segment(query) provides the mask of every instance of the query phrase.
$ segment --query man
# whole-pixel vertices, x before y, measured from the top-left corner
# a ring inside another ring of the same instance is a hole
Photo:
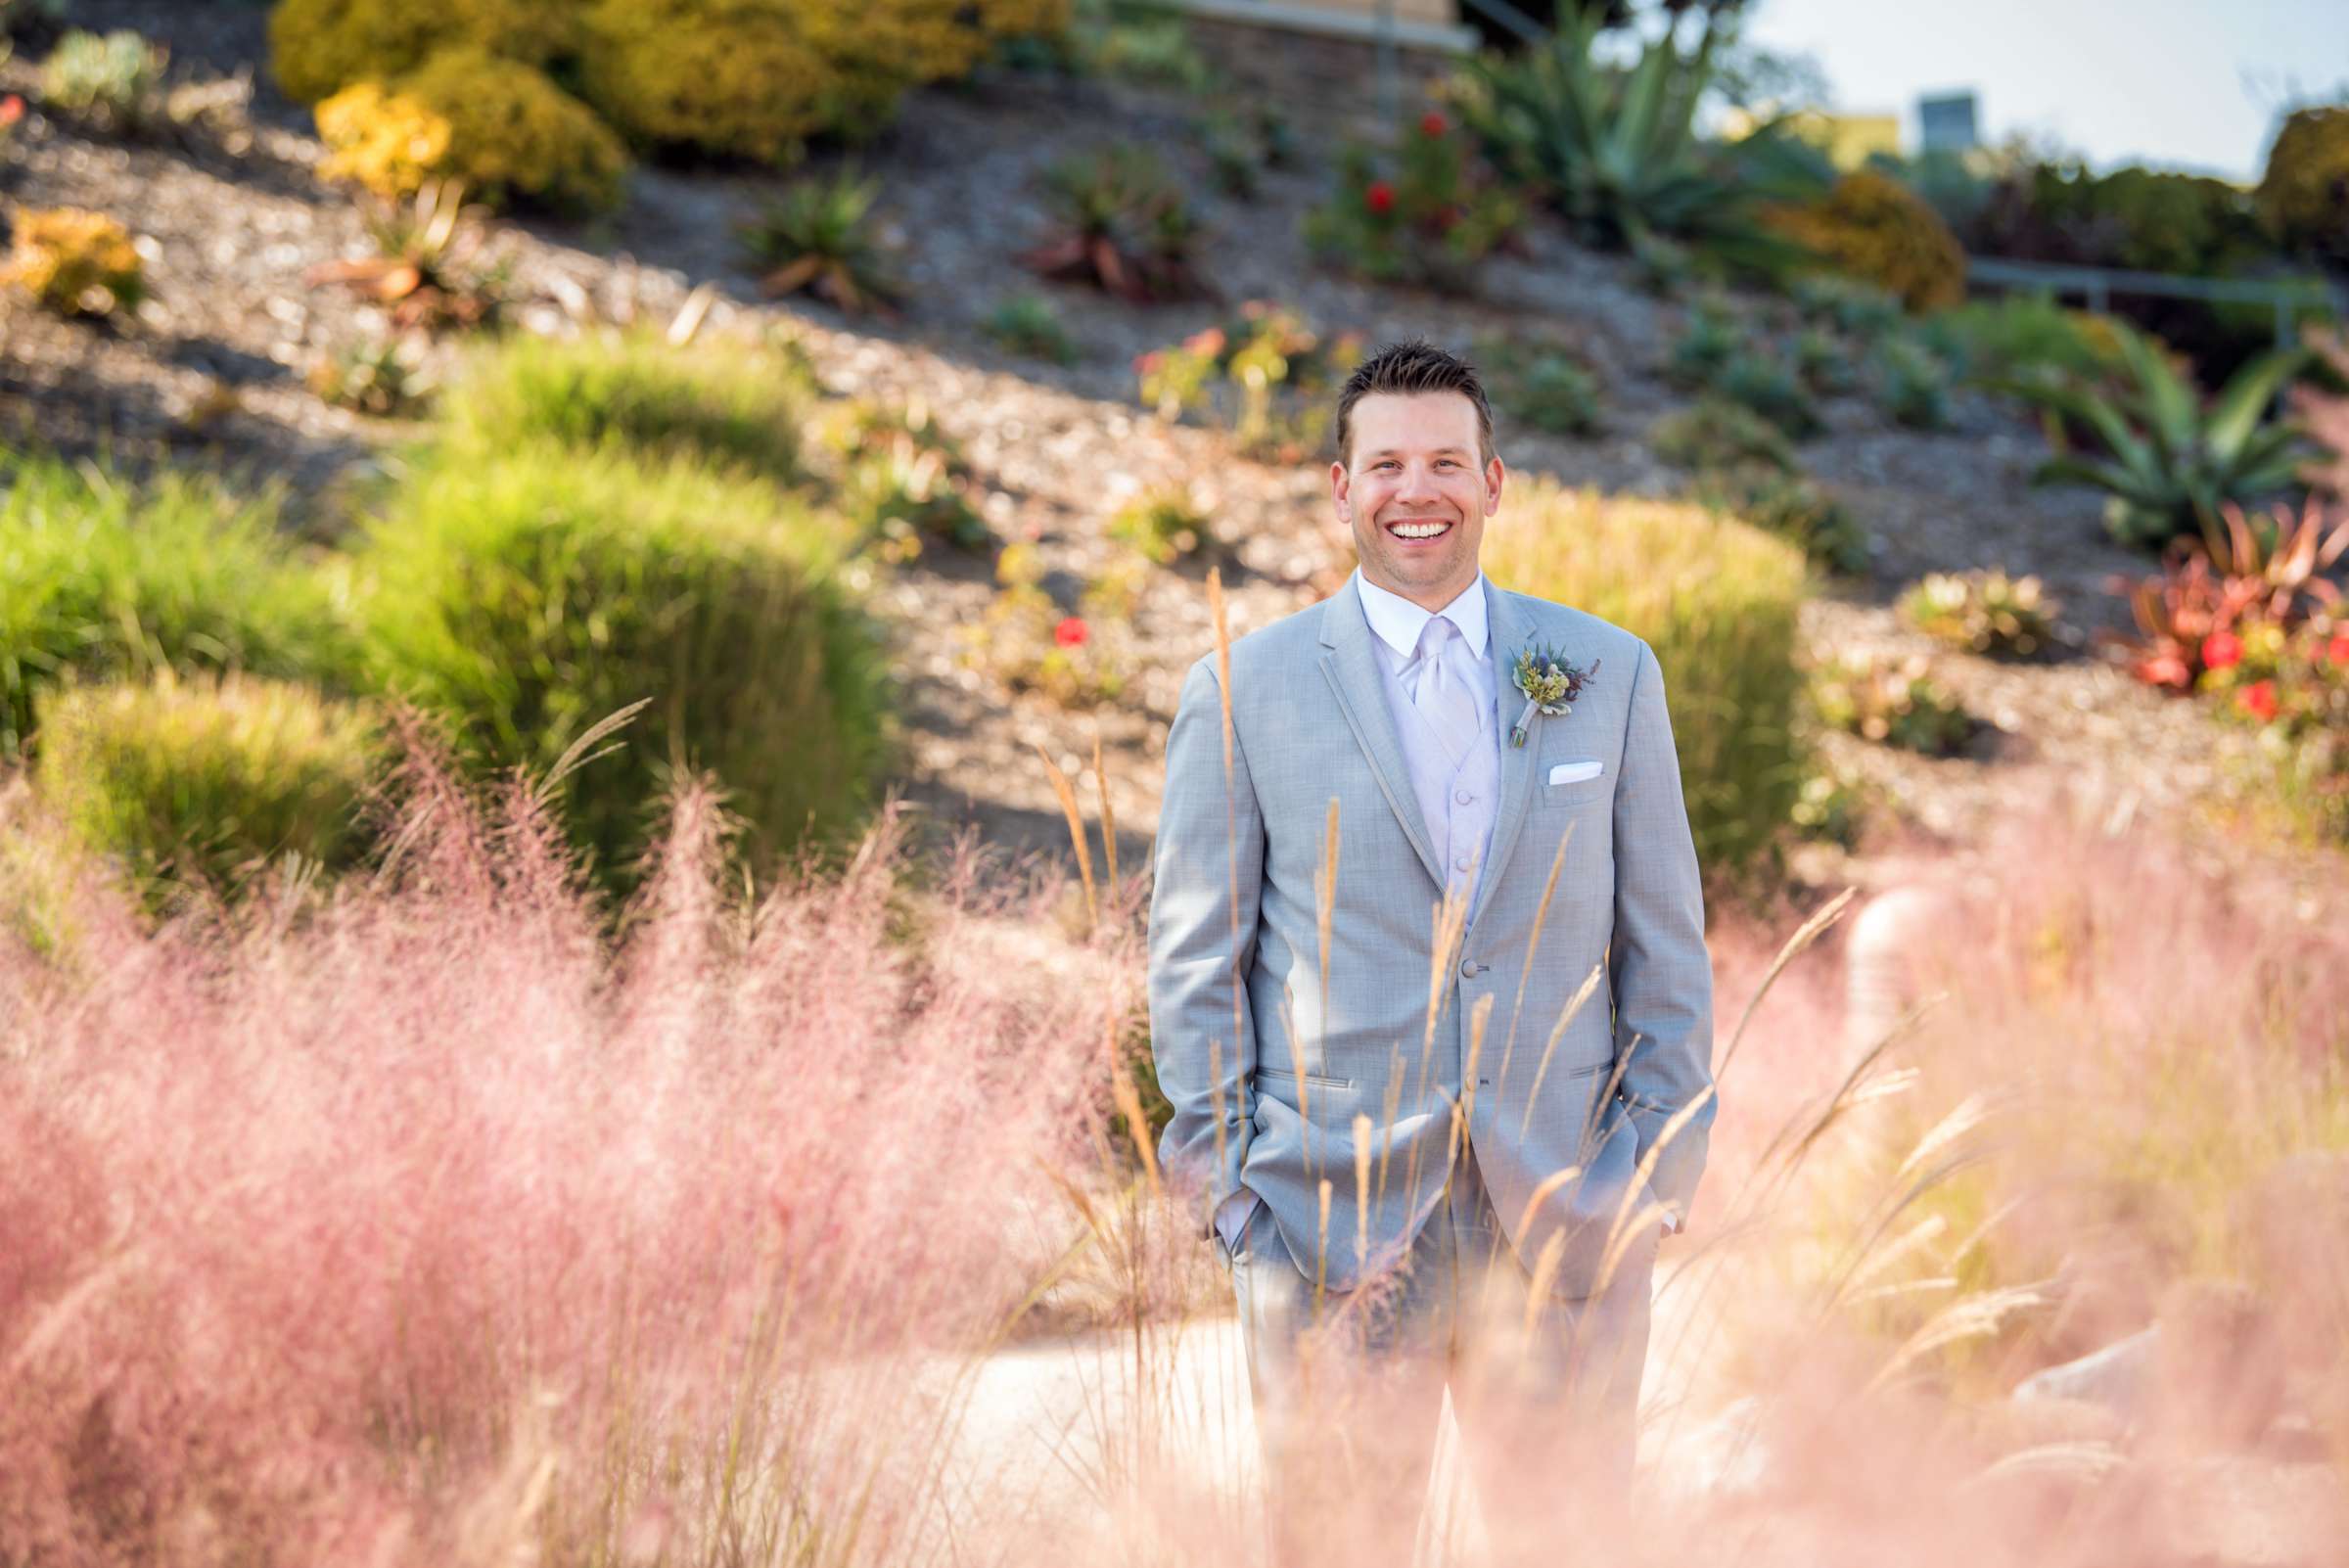
[[[1356,368],[1339,396],[1330,495],[1359,551],[1359,571],[1330,598],[1231,644],[1227,684],[1212,652],[1190,669],[1170,736],[1149,939],[1151,1023],[1159,1081],[1173,1108],[1160,1158],[1171,1175],[1204,1182],[1211,1234],[1234,1280],[1280,1561],[1406,1562],[1448,1383],[1486,1515],[1505,1554],[1591,1521],[1555,1491],[1576,1482],[1600,1508],[1620,1501],[1630,1471],[1656,1240],[1689,1211],[1713,1116],[1711,981],[1699,882],[1659,668],[1644,641],[1590,615],[1497,587],[1480,571],[1481,539],[1504,487],[1487,397],[1470,365],[1416,341],[1383,347]],[[1512,677],[1522,653],[1558,678],[1536,707]]]

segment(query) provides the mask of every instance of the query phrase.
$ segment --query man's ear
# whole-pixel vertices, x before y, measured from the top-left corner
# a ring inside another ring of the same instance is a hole
[[[1329,473],[1333,509],[1340,524],[1351,527],[1350,473],[1345,463],[1333,460]]]
[[[1485,473],[1485,516],[1490,517],[1497,512],[1505,479],[1505,468],[1497,454],[1488,460]]]

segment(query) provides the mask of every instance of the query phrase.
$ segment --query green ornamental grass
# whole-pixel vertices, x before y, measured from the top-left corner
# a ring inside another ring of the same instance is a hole
[[[534,438],[584,448],[616,445],[639,452],[690,455],[787,484],[802,478],[800,430],[816,393],[813,370],[797,348],[709,337],[676,347],[655,334],[612,333],[564,342],[518,334],[477,348],[441,400],[446,442],[495,454]]]
[[[609,446],[585,451],[539,439],[493,454],[455,448],[420,459],[383,505],[358,554],[359,612],[376,679],[452,719],[460,752],[480,763],[526,765],[542,776],[589,727],[638,701],[651,705],[618,735],[619,748],[567,777],[564,818],[599,872],[624,883],[658,814],[661,796],[684,767],[714,772],[746,825],[755,859],[851,829],[866,802],[885,745],[884,678],[873,635],[830,576],[843,543],[838,523],[765,482],[680,457],[639,458]]]
[[[1655,651],[1672,715],[1691,830],[1707,874],[1733,876],[1757,867],[1788,815],[1806,769],[1794,720],[1805,685],[1796,662],[1797,614],[1808,584],[1804,556],[1795,546],[1696,505],[1567,491],[1537,484],[1487,533],[1485,564],[1496,582],[1595,614],[1644,638]]]
[[[93,678],[147,674],[163,669],[334,677],[350,669],[352,656],[322,580],[302,569],[275,529],[277,499],[268,489],[241,499],[215,481],[179,474],[140,483],[100,464],[0,451],[0,761],[21,759],[31,745],[36,702],[41,692],[71,675]]]
[[[298,683],[236,675],[182,680],[165,670],[153,680],[66,686],[44,699],[36,787],[84,846],[119,861],[147,905],[161,912],[185,883],[230,892],[269,859],[294,852],[332,871],[355,862],[364,845],[361,804],[380,764],[379,730],[367,713]]]

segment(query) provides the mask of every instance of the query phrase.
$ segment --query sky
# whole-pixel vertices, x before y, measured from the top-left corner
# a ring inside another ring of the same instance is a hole
[[[2263,165],[2280,107],[2299,97],[2349,102],[2349,0],[1754,0],[1748,36],[1772,49],[1811,55],[1823,68],[1841,113],[1900,113],[1905,148],[1916,147],[1915,100],[1921,94],[1972,87],[1983,140],[1996,143],[2018,131],[2055,142],[2101,169],[2131,161],[2255,181]]]

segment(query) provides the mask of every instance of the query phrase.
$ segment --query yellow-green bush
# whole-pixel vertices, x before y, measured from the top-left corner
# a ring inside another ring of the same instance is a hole
[[[2280,242],[2293,249],[2349,262],[2349,105],[2297,110],[2287,116],[2273,148],[2254,199],[2263,221]]]
[[[1805,773],[1795,720],[1805,682],[1796,663],[1797,616],[1808,584],[1804,557],[1796,546],[1696,505],[1568,491],[1539,483],[1489,529],[1484,563],[1497,583],[1594,613],[1648,641],[1665,680],[1692,833],[1707,872],[1731,875],[1754,866],[1787,819]]]
[[[854,826],[876,783],[886,736],[885,674],[868,625],[829,574],[843,542],[838,523],[761,478],[718,470],[691,455],[647,460],[613,442],[590,450],[539,438],[491,454],[461,444],[417,456],[379,511],[357,559],[355,603],[376,680],[449,718],[460,753],[477,765],[528,765],[542,775],[590,725],[644,698],[654,705],[617,737],[622,747],[565,779],[563,821],[601,876],[623,888],[680,765],[714,772],[748,828],[748,853],[762,867],[810,837],[828,839]]]
[[[362,709],[327,700],[305,685],[237,675],[182,681],[166,671],[154,681],[66,686],[42,703],[35,787],[84,846],[119,860],[151,906],[166,903],[174,882],[197,881],[226,891],[245,881],[257,863],[293,851],[334,869],[355,861],[363,844],[360,805],[382,758],[378,728]]]
[[[330,589],[291,549],[279,527],[276,494],[168,472],[143,483],[100,465],[0,450],[0,763],[20,761],[27,751],[37,708],[47,692],[69,678],[88,682],[143,676],[161,667],[185,673],[231,671],[338,680],[356,661],[335,615]]]
[[[445,441],[488,454],[526,442],[548,439],[586,450],[616,446],[642,455],[689,456],[790,485],[803,479],[802,425],[818,403],[814,367],[796,344],[753,343],[705,332],[689,346],[673,346],[655,333],[606,333],[563,341],[520,334],[476,345],[439,403]]]
[[[443,47],[471,45],[507,59],[540,67],[576,51],[579,0],[279,0],[268,24],[273,69],[286,94],[299,102],[315,103],[362,80],[385,81],[408,73]]]
[[[847,21],[830,0],[602,0],[587,13],[582,66],[585,92],[611,121],[634,140],[771,161],[792,152],[803,139],[836,121],[852,103],[870,104],[872,83],[857,92],[834,61],[849,49]]]
[[[411,195],[427,178],[455,178],[480,199],[494,204],[527,199],[575,209],[608,207],[618,201],[627,160],[620,141],[591,112],[532,67],[469,46],[441,50],[388,87],[362,80],[317,106],[319,133],[331,152],[321,170],[330,177],[350,178],[387,197]]]
[[[1898,296],[1911,311],[1955,305],[1964,298],[1964,255],[1949,227],[1929,205],[1894,178],[1865,168],[1841,177],[1826,195],[1814,203],[1770,208],[1764,221],[1845,273],[1877,285]]]
[[[46,308],[65,314],[106,315],[116,309],[134,309],[144,295],[143,263],[129,230],[103,213],[80,208],[21,208],[15,217],[12,253],[5,267],[0,267],[0,282],[23,290]]]

